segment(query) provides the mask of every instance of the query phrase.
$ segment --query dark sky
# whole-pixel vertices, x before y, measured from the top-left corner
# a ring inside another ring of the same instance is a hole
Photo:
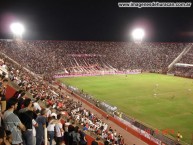
[[[157,42],[193,42],[193,6],[190,8],[121,8],[118,7],[118,1],[109,0],[98,0],[94,1],[76,0],[78,1],[70,0],[51,0],[47,1],[41,0],[36,1],[24,0],[26,1],[14,0],[1,0],[0,5],[0,39],[12,38],[9,28],[10,23],[16,21],[22,22],[25,26],[26,32],[23,37],[24,39],[43,40],[56,40],[101,41],[131,41],[131,30],[137,27],[141,27],[145,29],[145,35],[144,41]],[[120,3],[124,0],[120,0]],[[130,1],[123,1],[125,2],[130,2]]]

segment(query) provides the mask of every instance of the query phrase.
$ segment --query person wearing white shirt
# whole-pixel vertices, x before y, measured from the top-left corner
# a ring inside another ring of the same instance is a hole
[[[47,113],[47,117],[51,117],[51,111],[49,106],[47,109],[46,107]]]
[[[51,117],[55,117],[53,118],[57,119],[57,114],[53,112],[52,114],[51,112]]]
[[[35,112],[37,110],[41,111],[41,108],[38,102],[37,101],[33,103],[34,107]]]
[[[60,122],[55,125],[56,135],[56,145],[60,145],[62,143],[64,134],[63,128],[61,123]]]
[[[65,132],[68,132],[68,126],[71,124],[68,118],[67,121],[65,124]]]
[[[52,142],[54,138],[55,134],[55,126],[57,122],[58,124],[58,120],[55,120],[55,119],[54,115],[52,118],[51,116],[50,122],[49,120],[47,129],[48,133],[48,136],[50,144],[51,145],[52,145]]]
[[[35,127],[39,126],[38,125],[37,123],[33,118],[32,120],[32,126],[33,140],[33,144],[35,145],[36,143],[36,131]]]

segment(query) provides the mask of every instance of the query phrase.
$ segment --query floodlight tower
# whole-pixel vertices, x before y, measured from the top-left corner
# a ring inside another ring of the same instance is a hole
[[[10,26],[10,28],[13,34],[14,39],[22,39],[22,36],[25,30],[23,25],[21,23],[17,22],[16,23],[12,23]]]
[[[135,43],[141,43],[145,35],[145,33],[143,29],[141,28],[137,28],[132,31],[132,36],[134,40]]]

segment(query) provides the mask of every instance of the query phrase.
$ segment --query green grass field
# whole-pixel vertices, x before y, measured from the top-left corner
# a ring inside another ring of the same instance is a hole
[[[169,134],[175,137],[178,131],[183,135],[182,140],[190,144],[193,133],[193,80],[189,79],[171,76],[155,74],[140,74],[136,75],[128,75],[127,77],[124,75],[114,75],[100,76],[86,77],[64,78],[59,80],[65,83],[69,84],[83,90],[93,96],[99,100],[107,102],[112,105],[117,106],[120,110],[126,114],[135,118],[140,121],[151,126],[155,129],[163,130],[168,129],[174,130],[174,134]]]

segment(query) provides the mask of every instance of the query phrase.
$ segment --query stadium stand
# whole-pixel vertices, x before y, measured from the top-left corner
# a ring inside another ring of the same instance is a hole
[[[48,118],[53,116],[55,113],[55,117],[59,117],[60,114],[63,117],[57,118],[55,118],[56,129],[57,131],[58,126],[62,125],[65,130],[66,127],[68,128],[65,132],[63,140],[63,134],[60,138],[62,139],[56,139],[56,144],[60,144],[65,141],[65,144],[73,144],[67,142],[70,142],[70,138],[69,134],[74,132],[74,128],[76,128],[76,125],[87,127],[86,131],[87,130],[97,135],[102,135],[103,130],[103,137],[110,139],[107,135],[114,131],[107,129],[108,125],[98,118],[88,110],[82,108],[81,102],[75,102],[65,94],[62,94],[57,90],[51,86],[46,86],[49,84],[45,84],[41,79],[40,81],[36,79],[21,68],[19,70],[15,68],[13,63],[9,63],[9,59],[4,60],[4,65],[5,63],[9,71],[12,72],[12,77],[13,77],[12,81],[17,84],[22,91],[16,92],[10,85],[7,89],[9,93],[6,94],[8,101],[8,105],[14,99],[15,102],[14,105],[20,102],[21,109],[17,110],[18,107],[13,109],[15,118],[17,118],[17,122],[23,123],[26,127],[26,131],[24,129],[24,132],[20,132],[24,135],[27,130],[28,131],[35,131],[33,127],[38,123],[40,123],[40,118],[42,119],[43,115],[42,108],[38,109],[35,104],[39,104],[38,100],[41,100],[47,103],[44,103],[49,106],[53,106],[53,109],[49,110],[52,112],[46,114]],[[22,99],[22,93],[25,91],[29,91],[33,96],[35,102],[33,103],[34,107],[29,106],[29,100],[26,107],[26,101],[30,99]],[[40,117],[35,118],[31,119],[32,123],[26,122],[23,116],[29,116],[29,111],[32,111],[35,115]],[[117,142],[117,144],[123,144],[122,136],[120,134],[112,138],[111,137],[111,142]],[[35,139],[34,138],[30,141],[28,135],[28,140],[26,140],[25,144],[35,144],[34,140],[36,140],[40,143],[39,135],[37,135]],[[4,127],[10,131],[11,131],[7,122],[7,118],[3,114]],[[86,134],[80,130],[77,130],[76,133],[80,136],[80,140],[75,140],[78,142],[82,140],[81,136]],[[13,138],[12,143],[22,143],[17,141],[17,137],[12,133]],[[88,135],[85,137],[87,138],[86,142],[90,142],[94,139]],[[65,126],[65,121],[70,120],[69,125]],[[24,140],[20,134],[18,137]],[[46,109],[50,109],[48,106]],[[4,113],[7,114],[7,111]],[[21,116],[21,114],[25,114],[23,115]],[[19,118],[16,117],[18,115]],[[59,123],[62,122],[63,124]],[[71,128],[67,127],[70,126]],[[37,114],[40,113],[40,115]],[[75,143],[74,139],[73,140]]]
[[[1,65],[8,70],[10,81],[17,85],[21,91],[30,93],[34,101],[32,109],[37,115],[42,113],[40,109],[36,106],[40,104],[39,100],[45,103],[48,111],[47,117],[51,117],[59,115],[63,116],[55,119],[57,130],[62,134],[67,135],[67,137],[63,137],[66,145],[70,140],[70,134],[75,134],[80,138],[82,133],[74,129],[78,125],[89,131],[101,136],[104,140],[107,138],[109,142],[117,144],[125,144],[121,135],[118,135],[114,129],[108,128],[108,125],[93,114],[88,110],[82,107],[82,104],[71,99],[66,93],[62,93],[53,86],[54,79],[53,76],[58,74],[69,75],[104,74],[104,73],[130,72],[134,70],[146,71],[151,72],[166,73],[169,65],[184,49],[189,44],[185,43],[143,43],[143,45],[139,45],[134,43],[114,42],[87,42],[65,41],[27,41],[1,40],[0,43],[1,53],[0,58],[2,58]],[[180,73],[188,77],[192,76],[192,71],[188,68],[183,73],[179,70],[175,70],[176,74]],[[69,118],[71,122],[70,128],[66,129],[61,127]],[[185,57],[180,60],[184,63],[193,63]],[[21,93],[18,93],[14,98],[21,99]],[[63,142],[58,135],[57,144]],[[34,116],[34,126],[38,121]],[[191,50],[187,55],[191,57]],[[49,110],[49,106],[53,106],[53,109]],[[72,140],[73,143],[81,140]]]
[[[143,71],[150,71],[161,72],[165,71],[170,63],[177,57],[187,44],[183,43],[143,43],[143,45],[136,45],[135,43],[107,42],[87,42],[65,41],[24,41],[2,40],[0,43],[1,48],[1,52],[5,54],[23,66],[24,66],[33,72],[44,76],[48,79],[54,74],[61,72],[65,74],[69,74],[73,73],[80,74],[91,73],[99,71],[101,72],[108,71],[114,71],[112,72],[121,71],[139,69]]]

